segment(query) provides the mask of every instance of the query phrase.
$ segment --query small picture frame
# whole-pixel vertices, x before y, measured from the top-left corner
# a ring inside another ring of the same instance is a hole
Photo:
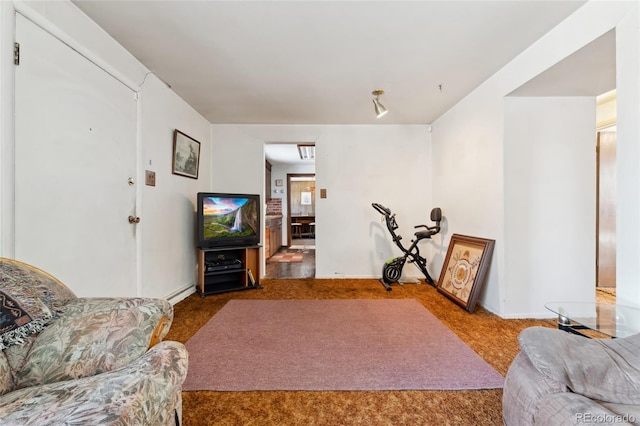
[[[310,192],[301,192],[301,199],[300,204],[303,205],[312,205],[312,193]]]
[[[471,314],[474,309],[489,268],[491,257],[496,240],[453,234],[451,238],[447,253],[436,289]]]
[[[283,186],[283,180],[281,179],[276,179],[275,182],[275,186]]]
[[[200,148],[200,143],[194,139],[175,128],[173,138],[173,149],[172,172],[174,174],[196,179],[198,179]]]

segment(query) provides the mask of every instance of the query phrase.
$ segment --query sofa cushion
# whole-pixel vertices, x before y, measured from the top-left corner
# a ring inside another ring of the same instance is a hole
[[[2,351],[2,354],[6,356],[7,361],[15,377],[15,372],[19,371],[23,366],[31,347],[38,336],[34,334],[26,338],[24,344],[11,346]]]
[[[568,392],[567,386],[557,381],[553,380],[537,371],[524,352],[520,352],[515,357],[509,368],[504,382],[502,403],[504,423],[508,425],[533,424],[535,416],[539,409],[540,401],[549,395]]]
[[[51,310],[34,294],[29,287],[18,281],[4,279],[0,288],[0,350],[13,345],[24,343],[24,338],[32,334],[39,333],[50,322],[53,317]]]
[[[620,420],[634,424],[638,424],[640,421],[640,406],[636,405],[624,404],[620,404],[610,403],[599,401],[599,404],[606,409],[616,414]],[[618,424],[623,423],[620,421],[615,422]]]
[[[619,404],[640,404],[640,334],[625,338],[613,339],[590,339],[565,332],[560,330],[541,327],[532,327],[523,330],[519,336],[520,347],[537,370],[548,377],[565,385],[574,392],[592,399]]]
[[[14,388],[14,383],[13,374],[7,358],[4,352],[0,352],[0,395],[4,395],[4,394],[13,390]]]
[[[635,417],[631,414],[622,415],[608,409],[597,401],[574,393],[561,393],[559,394],[549,395],[542,399],[539,404],[539,408],[534,417],[533,424],[549,426],[584,425],[589,425],[594,426],[601,425],[630,424],[635,423]]]
[[[22,262],[11,259],[4,258],[0,258],[0,288],[4,288],[11,285],[20,285],[26,288],[49,308],[54,318],[62,313],[65,305],[71,300],[77,299],[75,294],[62,283],[51,275],[35,267]],[[19,371],[21,368],[33,342],[37,334],[32,334],[24,338],[24,343],[7,347],[4,352],[13,372]]]
[[[35,341],[20,371],[16,372],[16,389],[91,376],[119,368],[138,358],[147,350],[155,328],[163,317],[173,319],[173,311],[171,306],[166,300],[137,298],[81,298],[70,302],[62,315],[41,333]]]
[[[68,302],[77,298],[73,292],[60,281],[48,273],[31,265],[11,259],[4,258],[0,258],[0,288],[4,288],[9,285],[12,286],[20,286],[29,289],[30,294],[36,297],[48,307],[53,315],[55,317],[62,313],[64,307]]]

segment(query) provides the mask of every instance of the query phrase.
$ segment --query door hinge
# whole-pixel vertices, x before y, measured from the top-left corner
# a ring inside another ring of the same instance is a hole
[[[20,63],[20,44],[16,42],[14,44],[14,65],[19,65]]]

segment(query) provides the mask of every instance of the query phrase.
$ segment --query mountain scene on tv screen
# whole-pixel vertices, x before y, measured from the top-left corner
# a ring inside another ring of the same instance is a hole
[[[226,198],[208,197],[203,200],[203,235],[205,239],[225,237],[234,237],[251,236],[256,235],[257,222],[257,203],[254,199],[240,198]]]

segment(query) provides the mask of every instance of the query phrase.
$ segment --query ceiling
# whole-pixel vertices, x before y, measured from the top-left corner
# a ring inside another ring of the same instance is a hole
[[[188,103],[214,124],[429,124],[584,3],[576,0],[458,1],[215,1],[163,0],[125,1],[73,0],[75,4]],[[385,90],[379,101],[390,110],[382,119],[375,119],[371,92],[375,89]]]
[[[496,0],[333,1],[157,0],[71,0],[84,12],[210,122],[218,124],[429,124],[586,2],[582,0]],[[609,32],[512,92],[510,96],[594,96],[615,88],[615,33]],[[270,143],[265,146],[266,158],[274,164],[314,164],[300,159],[295,144]],[[375,119],[372,92],[375,88],[385,90],[379,101],[390,111],[383,118]]]
[[[301,159],[297,147],[297,143],[284,143],[273,142],[265,144],[265,158],[273,165],[281,164],[290,165],[296,165],[300,166],[315,165],[315,157],[313,160],[305,159]],[[315,143],[312,141],[298,141],[304,143]]]
[[[611,30],[548,69],[509,94],[509,96],[599,96],[616,88],[616,49],[615,30]]]

